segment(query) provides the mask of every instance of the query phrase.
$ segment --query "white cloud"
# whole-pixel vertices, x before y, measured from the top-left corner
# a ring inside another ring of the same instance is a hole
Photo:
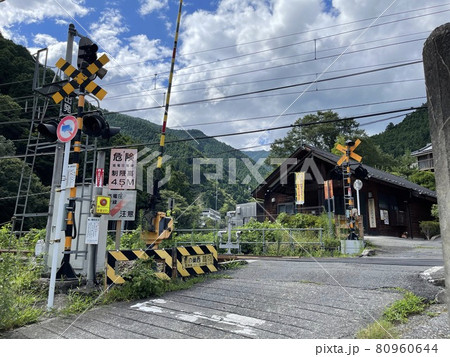
[[[141,4],[138,10],[138,13],[143,16],[147,15],[155,11],[160,10],[167,7],[168,5],[168,0],[139,0],[140,4]]]
[[[1,5],[0,18],[0,31],[4,32],[4,29],[9,29],[12,25],[24,23],[25,24],[41,22],[48,18],[70,18],[69,14],[72,16],[84,16],[89,12],[88,8],[84,7],[84,1],[58,0],[42,0],[38,1],[20,0],[15,0],[13,1],[6,1]]]
[[[357,69],[340,72],[333,71],[366,66],[379,66],[384,63],[420,59],[423,40],[365,51],[351,52],[373,47],[425,37],[426,33],[444,21],[446,15],[423,17],[415,20],[391,22],[427,12],[407,13],[381,19],[374,23],[392,22],[392,24],[370,28],[359,38],[362,31],[349,32],[350,30],[367,27],[371,21],[342,25],[350,22],[379,16],[392,1],[332,1],[336,10],[331,13],[324,13],[320,1],[302,0],[296,1],[282,0],[262,1],[240,0],[221,0],[216,11],[210,12],[200,10],[184,16],[182,21],[180,54],[191,54],[177,57],[177,62],[188,68],[176,72],[171,104],[175,104],[226,95],[231,95],[306,81],[365,70]],[[171,108],[169,121],[174,120],[187,125],[194,123],[215,122],[219,124],[197,127],[209,134],[248,130],[289,124],[304,114],[286,116],[282,114],[356,105],[373,102],[385,102],[397,99],[425,96],[425,89],[422,81],[370,86],[366,84],[423,77],[421,64],[413,66],[352,77],[340,80],[314,84],[304,93],[306,86],[242,97]],[[350,116],[401,108],[405,108],[420,104],[420,100],[337,110],[341,116]],[[223,139],[236,147],[256,144],[262,140],[259,134]],[[421,1],[398,2],[387,14],[425,7]],[[388,122],[363,127],[371,133],[382,130]],[[264,135],[264,142],[280,137],[281,131],[272,131]],[[228,122],[232,119],[273,116],[275,118]],[[386,40],[382,39],[421,31],[425,34]],[[353,88],[330,90],[334,87],[357,86]],[[355,40],[354,45],[347,49],[348,54],[338,57]],[[360,121],[367,124],[373,118]],[[290,66],[285,64],[304,61]]]
[[[55,44],[58,43],[57,39],[47,34],[36,34],[34,38],[34,43],[43,47],[47,47]]]
[[[443,4],[442,0],[431,0],[425,4],[421,0],[397,1],[385,15],[395,14],[378,19],[362,36],[363,30],[391,4],[391,0],[333,0],[333,12],[324,12],[322,0],[223,0],[214,2],[216,7],[208,11],[200,8],[193,11],[194,6],[202,6],[201,2],[184,6],[168,124],[170,128],[181,124],[189,129],[192,125],[210,135],[263,128],[290,124],[305,114],[285,115],[330,108],[347,107],[335,110],[343,117],[409,107],[421,104],[424,100],[417,100],[387,103],[392,100],[425,96],[424,80],[412,80],[423,78],[422,64],[313,84],[309,88],[302,86],[251,95],[205,102],[198,101],[283,86],[382,67],[383,64],[420,59],[424,40],[433,29],[447,21],[449,6],[411,12],[406,11]],[[97,21],[93,25],[84,24],[91,34],[87,34],[112,58],[107,66],[108,74],[100,83],[109,92],[101,105],[113,111],[152,107],[163,104],[172,52],[171,43],[176,19],[166,13],[150,13],[158,6],[169,7],[168,1],[148,2],[137,4],[135,15],[147,5],[148,32],[140,33],[133,22],[120,7],[130,3],[125,1],[115,1],[114,9],[98,9]],[[282,130],[222,139],[236,147],[242,147],[270,142],[287,132]],[[50,64],[65,53],[65,43],[42,32],[27,39],[34,39],[36,46],[45,45],[49,48]],[[53,13],[45,12],[39,17],[40,6],[34,6],[27,16],[20,19],[20,6],[16,6],[17,23],[43,22],[47,16],[61,21],[69,18],[63,12]],[[161,124],[163,111],[159,108],[127,113]],[[156,32],[152,27],[155,20],[170,27],[169,36],[161,39],[152,37]],[[11,36],[22,36],[19,27],[12,27],[1,13],[0,28],[8,30]],[[65,1],[79,17],[91,10],[86,7],[91,1],[75,4]],[[363,127],[371,134],[383,129],[388,122]],[[16,1],[27,11],[33,1]],[[385,101],[384,105],[351,106]],[[50,0],[41,0],[42,7],[49,8]],[[367,85],[393,81],[398,83]],[[364,124],[375,118],[361,120]],[[200,125],[209,122],[217,123],[213,125]],[[178,105],[189,102],[197,102],[189,105]]]

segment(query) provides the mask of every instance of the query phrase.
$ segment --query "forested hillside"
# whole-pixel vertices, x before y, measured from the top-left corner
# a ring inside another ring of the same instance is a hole
[[[425,146],[426,144],[431,142],[428,118],[428,111],[424,105],[424,109],[417,110],[411,113],[406,115],[402,122],[396,125],[389,123],[385,130],[382,133],[372,136],[373,141],[382,148],[384,152],[393,155],[395,158],[403,155],[407,152],[412,152]]]

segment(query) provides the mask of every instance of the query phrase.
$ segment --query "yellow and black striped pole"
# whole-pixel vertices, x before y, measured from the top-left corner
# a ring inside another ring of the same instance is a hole
[[[346,191],[347,199],[347,205],[346,209],[348,217],[348,222],[349,234],[348,239],[357,239],[355,231],[355,227],[354,223],[355,223],[353,215],[354,202],[352,193],[351,180],[350,155],[351,157],[351,146],[347,145],[346,152],[346,158],[345,162],[346,162],[344,170],[346,171],[346,175],[344,175],[345,184],[344,185]]]
[[[63,277],[67,279],[73,279],[77,277],[70,263],[70,258],[72,242],[74,235],[75,208],[77,193],[76,184],[75,187],[70,188],[69,198],[69,202],[67,210],[64,251],[63,260],[61,266],[56,274],[56,278],[59,279]],[[80,157],[81,147],[81,139],[83,122],[82,118],[85,101],[85,92],[84,87],[81,87],[78,98],[77,115],[78,130],[73,140],[73,151],[74,151],[72,163],[76,165],[76,170],[75,177],[78,177]]]
[[[160,143],[159,155],[157,161],[157,169],[160,169],[162,166],[162,158],[164,151],[165,140],[167,120],[168,116],[169,107],[171,92],[172,82],[174,70],[176,53],[177,47],[181,16],[182,8],[182,0],[180,0],[179,5],[179,9],[177,19],[176,31],[175,35],[173,51],[171,62],[171,65],[169,77],[168,88],[166,98],[164,115],[162,128],[161,132]]]

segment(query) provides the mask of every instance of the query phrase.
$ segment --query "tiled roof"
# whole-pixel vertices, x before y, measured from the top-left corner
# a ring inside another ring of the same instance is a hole
[[[429,142],[426,146],[417,150],[412,152],[411,155],[414,156],[419,156],[425,154],[432,153],[432,144],[430,143]]]

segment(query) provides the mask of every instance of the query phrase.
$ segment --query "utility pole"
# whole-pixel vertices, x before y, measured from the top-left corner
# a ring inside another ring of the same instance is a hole
[[[45,251],[44,249],[45,261],[47,260],[49,250],[52,231],[52,227],[55,204],[55,197],[56,187],[61,184],[61,180],[63,160],[64,144],[58,141],[56,141],[55,155],[53,169],[51,189],[49,201],[49,208],[46,228]],[[74,38],[76,36],[77,32],[74,25],[70,23],[68,31],[66,54],[65,58],[68,63],[72,63],[72,57]],[[60,114],[61,117],[71,114],[72,106],[72,97],[68,97],[61,103]],[[65,73],[63,77],[69,78]]]
[[[450,42],[450,22],[435,29],[430,35],[424,44],[423,53],[423,60],[427,94],[430,129],[433,150],[438,206],[439,204],[439,216],[441,236],[443,241],[443,253],[445,268],[445,281],[449,320],[450,323],[450,118],[450,48],[448,45]]]

